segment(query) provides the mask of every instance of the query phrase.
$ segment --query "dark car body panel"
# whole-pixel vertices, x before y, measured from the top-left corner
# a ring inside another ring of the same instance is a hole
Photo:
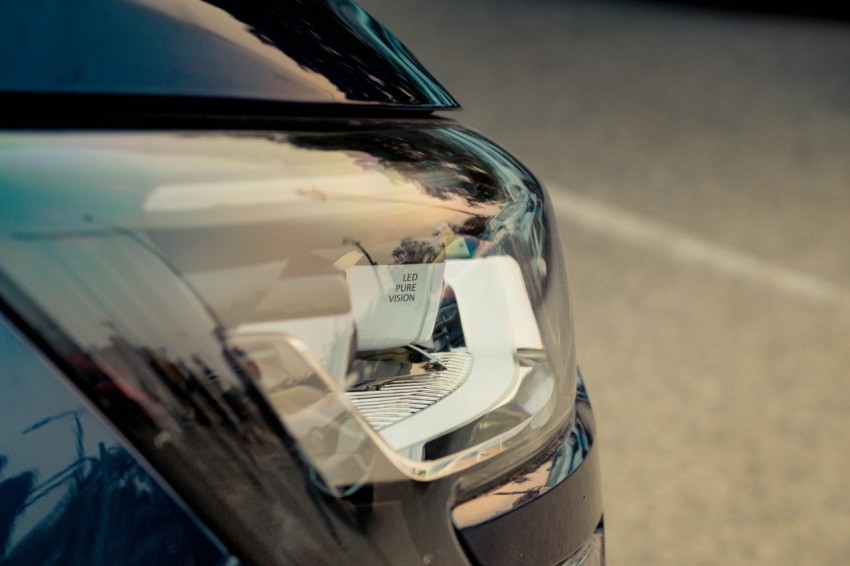
[[[222,544],[140,463],[135,454],[72,388],[46,358],[35,350],[25,338],[0,315],[0,405],[5,431],[0,440],[0,555],[4,564],[55,564],[73,562],[95,565],[121,564],[223,564],[229,559]]]
[[[83,0],[47,0],[35,3],[22,0],[4,2],[0,19],[0,86],[2,93],[179,97],[265,101],[328,105],[347,105],[435,110],[457,107],[456,103],[395,37],[356,5],[344,0],[266,0],[259,2],[180,0],[165,2],[146,0],[117,0],[109,2],[90,2]]]

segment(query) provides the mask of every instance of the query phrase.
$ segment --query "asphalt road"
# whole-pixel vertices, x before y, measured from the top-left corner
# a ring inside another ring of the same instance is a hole
[[[841,564],[850,557],[850,250],[850,23],[708,10],[669,4],[594,1],[412,0],[362,0],[361,5],[391,28],[466,107],[452,116],[500,143],[522,160],[549,186],[559,214],[569,266],[580,363],[587,378],[600,429],[609,564]]]

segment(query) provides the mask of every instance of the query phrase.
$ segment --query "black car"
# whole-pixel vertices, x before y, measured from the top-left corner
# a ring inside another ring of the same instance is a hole
[[[458,105],[391,34],[354,4],[344,0],[69,0],[11,1],[0,4],[0,309],[0,563],[9,564],[602,564],[605,560],[594,418],[576,364],[565,270],[554,216],[542,187],[521,164],[489,140],[435,113]]]

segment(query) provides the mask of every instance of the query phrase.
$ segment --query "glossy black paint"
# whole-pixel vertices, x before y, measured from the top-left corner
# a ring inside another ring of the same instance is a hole
[[[47,564],[74,563],[96,565],[121,564],[224,564],[229,556],[222,544],[201,525],[194,516],[171,496],[100,419],[66,384],[55,368],[0,316],[0,410],[3,416],[4,433],[0,437],[0,564]]]
[[[278,102],[434,110],[457,107],[457,103],[413,57],[396,38],[355,4],[346,0],[266,0],[255,2],[232,0],[119,0],[92,3],[84,0],[47,0],[35,3],[22,0],[0,2],[0,92],[24,94],[148,96]],[[46,111],[62,98],[42,102]]]

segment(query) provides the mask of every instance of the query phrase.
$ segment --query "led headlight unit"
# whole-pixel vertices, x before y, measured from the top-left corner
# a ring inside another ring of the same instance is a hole
[[[470,132],[454,127],[412,127],[392,130],[275,134],[85,134],[70,141],[61,134],[39,134],[37,148],[23,135],[6,141],[3,171],[14,176],[15,144],[48,175],[49,204],[36,214],[26,201],[3,202],[10,226],[0,242],[0,253],[29,261],[6,261],[9,279],[122,390],[130,391],[176,443],[186,423],[220,413],[239,423],[241,407],[256,389],[328,489],[343,495],[369,483],[410,478],[428,481],[464,470],[468,486],[488,481],[481,467],[491,459],[503,470],[514,468],[564,432],[571,423],[576,378],[565,277],[558,243],[537,183],[502,151]],[[169,414],[165,398],[176,395],[198,396],[196,414]],[[166,368],[141,381],[133,375],[134,356]],[[63,164],[84,170],[88,185],[76,185],[55,169]],[[119,193],[119,198],[98,198],[105,190]],[[82,308],[65,308],[69,296]]]

